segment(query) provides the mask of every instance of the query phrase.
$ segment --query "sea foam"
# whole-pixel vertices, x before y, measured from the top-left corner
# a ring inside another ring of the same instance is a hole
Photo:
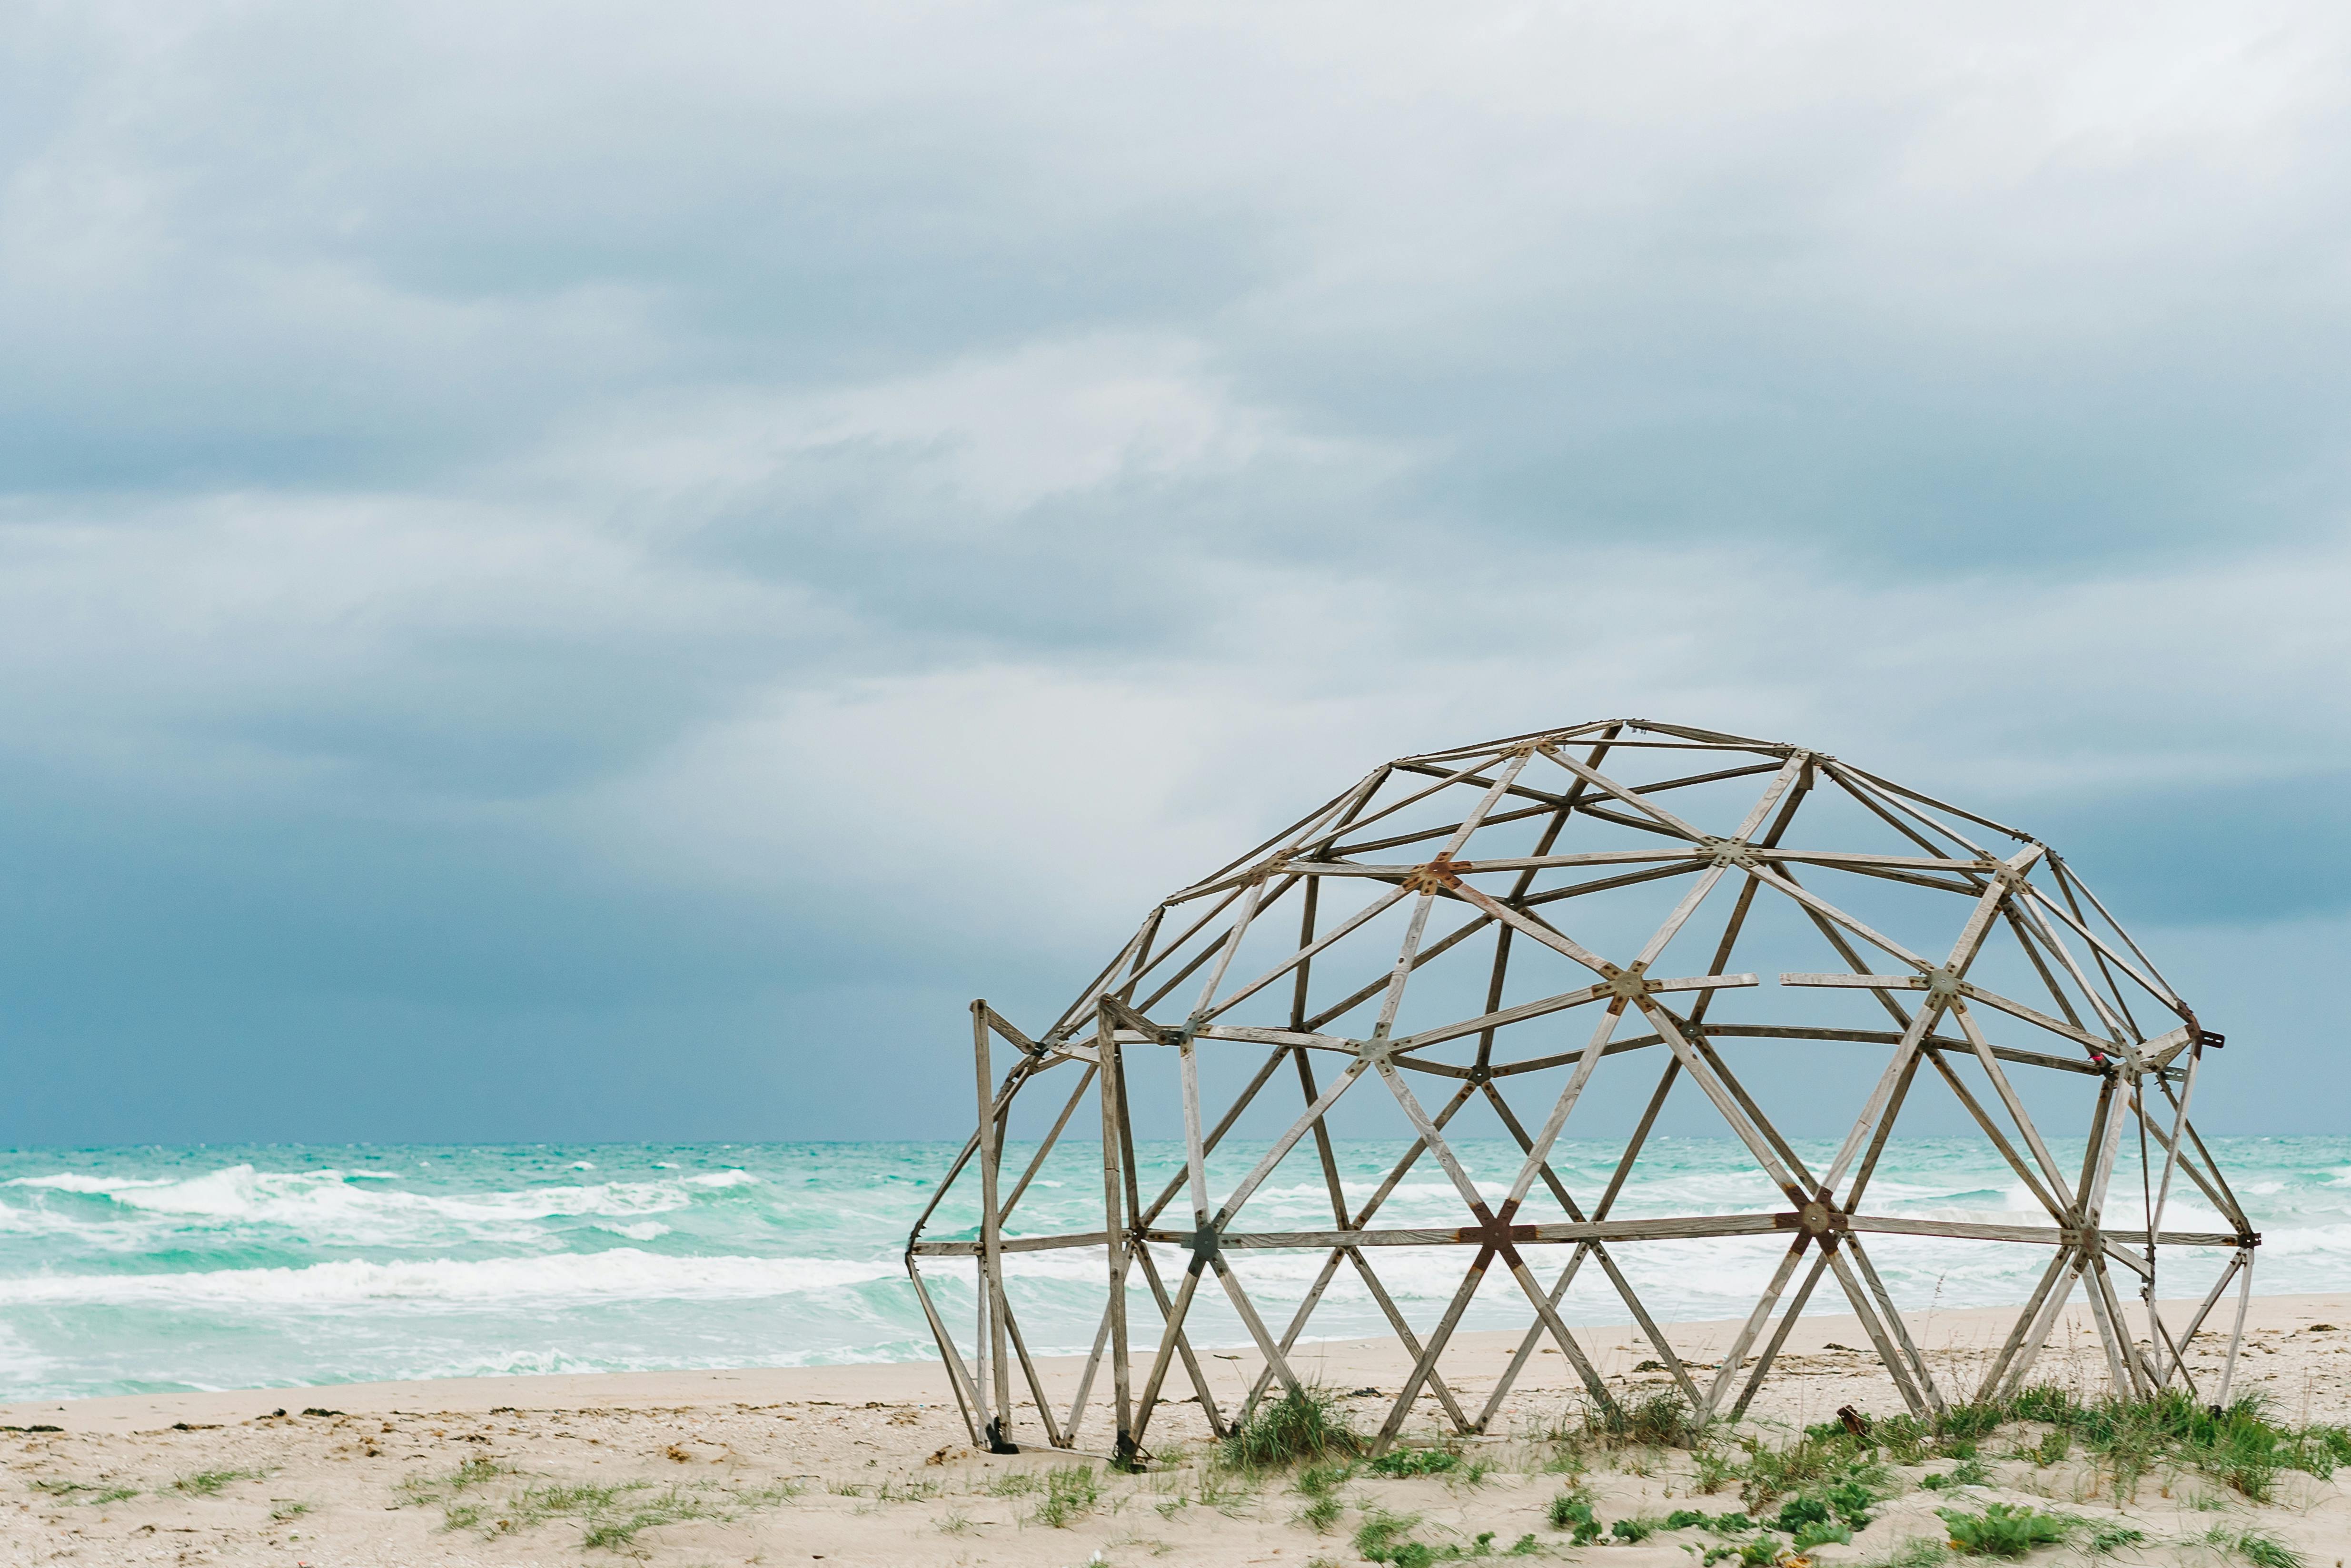
[[[233,1387],[537,1370],[621,1369],[907,1359],[932,1355],[928,1326],[903,1272],[903,1240],[956,1150],[941,1144],[872,1144],[146,1148],[0,1153],[0,1397],[69,1397],[172,1387]],[[2208,1139],[2265,1235],[2256,1287],[2266,1292],[2351,1288],[2351,1138]],[[1872,1176],[1870,1207],[1886,1214],[2041,1225],[2050,1218],[1998,1155],[1962,1139],[1892,1142]],[[1611,1258],[1663,1319],[1742,1315],[1775,1267],[1785,1241],[1761,1236],[1612,1246]],[[1785,1203],[1735,1141],[1658,1137],[1617,1199],[1614,1217],[1771,1212]],[[2021,1301],[2050,1255],[2044,1249],[1883,1234],[1869,1248],[1888,1291],[1907,1307]],[[1100,1325],[1105,1261],[1097,1248],[1018,1253],[1007,1262],[1025,1338],[1040,1353],[1084,1352]],[[1071,1137],[1022,1197],[1015,1230],[1082,1232],[1099,1228],[1099,1148]],[[1416,1324],[1439,1316],[1462,1278],[1458,1250],[1381,1247],[1374,1257],[1386,1290]],[[1259,1189],[1247,1217],[1271,1229],[1316,1229],[1329,1222],[1331,1193],[1311,1148]],[[1450,1180],[1421,1168],[1384,1198],[1375,1226],[1458,1226],[1464,1206]],[[1249,1251],[1232,1262],[1254,1293],[1285,1310],[1322,1272],[1325,1253]],[[1351,1268],[1341,1269],[1309,1331],[1321,1338],[1389,1332],[1384,1312]],[[1394,1143],[1340,1143],[1334,1159],[1346,1203],[1366,1203],[1403,1150]],[[956,1334],[968,1334],[975,1309],[969,1264],[943,1257],[925,1267],[936,1303]],[[1627,1310],[1597,1267],[1584,1268],[1562,1305],[1569,1322],[1622,1323]],[[1510,1144],[1464,1140],[1458,1160],[1491,1199],[1508,1189],[1522,1157]],[[1606,1185],[1617,1150],[1567,1139],[1555,1149],[1554,1168],[1579,1193]],[[1529,1310],[1512,1282],[1498,1274],[1468,1306],[1465,1329],[1523,1325]],[[1202,1293],[1192,1326],[1199,1343],[1238,1345],[1249,1336],[1220,1293]],[[960,1188],[933,1215],[925,1234],[940,1241],[976,1237],[975,1210]],[[2193,1184],[2175,1182],[2166,1228],[2220,1229]],[[1152,1193],[1183,1173],[1181,1144],[1143,1146]],[[1221,1180],[1248,1168],[1266,1145],[1233,1137],[1211,1158]],[[1529,1248],[1528,1259],[1548,1282],[1566,1262],[1569,1248]],[[2201,1293],[2194,1255],[2168,1263],[2181,1293]],[[1155,1317],[1140,1279],[1130,1311]],[[1808,1162],[1834,1152],[1799,1143]],[[2079,1145],[2053,1152],[2078,1168]]]

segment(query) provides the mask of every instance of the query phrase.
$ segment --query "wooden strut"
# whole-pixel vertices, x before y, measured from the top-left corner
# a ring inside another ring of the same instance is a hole
[[[1743,1418],[1827,1278],[1912,1412],[1935,1415],[1949,1398],[1906,1312],[1903,1244],[2048,1248],[1980,1391],[2020,1388],[2078,1285],[2112,1385],[2133,1397],[2196,1380],[2187,1353],[2233,1283],[2238,1302],[2214,1396],[2231,1397],[2259,1238],[2189,1116],[2211,1034],[2073,868],[2032,836],[1803,747],[1649,721],[1615,718],[1395,760],[1156,908],[1043,1033],[1031,1037],[984,1001],[972,1004],[977,1126],[929,1198],[904,1250],[908,1280],[976,1446],[1075,1449],[1091,1404],[1105,1401],[1113,1462],[1140,1467],[1166,1380],[1179,1365],[1213,1436],[1249,1421],[1275,1389],[1305,1391],[1297,1356],[1330,1303],[1358,1288],[1411,1362],[1375,1437],[1380,1447],[1402,1438],[1425,1390],[1458,1434],[1488,1432],[1545,1339],[1603,1411],[1618,1394],[1570,1325],[1629,1318],[1695,1413]],[[1938,1085],[2036,1210],[2030,1221],[1926,1219],[1865,1198],[1896,1131]],[[1782,1244],[1772,1275],[1703,1386],[1642,1293],[1645,1246],[1742,1238]],[[1740,1212],[1666,1213],[1637,1179],[1671,1106],[1728,1133],[1781,1201]],[[1022,1259],[1100,1247],[1104,1299],[1067,1407],[1049,1403],[1038,1325]],[[1473,1409],[1444,1373],[1448,1350],[1497,1267],[1523,1328],[1512,1356]],[[1350,1190],[1337,1120],[1365,1097],[1401,1114],[1408,1141],[1368,1192]],[[1201,1290],[1220,1297],[1256,1355],[1237,1405],[1219,1402],[1195,1342]],[[1102,1196],[1098,1225],[1027,1228],[1039,1190],[1066,1203],[1071,1144],[1093,1138]],[[1856,1113],[1824,1161],[1808,1161],[1780,1108],[1855,1081]],[[1392,1250],[1466,1260],[1460,1280],[1430,1320],[1382,1276]],[[2054,1101],[2026,1084],[2096,1085],[2079,1172],[2062,1168],[2042,1127]],[[1280,1251],[1321,1253],[1312,1280],[1270,1327],[1247,1258]],[[1329,1225],[1250,1224],[1251,1204],[1301,1160]],[[2195,1311],[2168,1322],[2155,1297],[2169,1261],[2194,1251],[2221,1261]],[[1593,1127],[1594,1086],[1639,1067],[1643,1109],[1623,1142]],[[1458,1201],[1453,1216],[1379,1218],[1424,1159]],[[1637,946],[1616,950],[1577,930],[1623,931],[1623,899],[1673,894]],[[1175,1070],[1173,1103],[1134,1099],[1137,1056]],[[2166,1226],[2173,1192],[2194,1195],[2227,1229]],[[1573,1175],[1595,1147],[1609,1150],[1597,1196],[1579,1197]],[[1506,1141],[1462,1143],[1459,1117],[1475,1107]],[[1822,800],[1844,812],[1826,841],[1801,836]],[[958,1266],[970,1268],[969,1349],[956,1334]],[[2143,1303],[2145,1343],[2129,1331],[2116,1269]],[[1136,1138],[1138,1116],[1155,1138],[1181,1131],[1180,1158]],[[1841,1054],[1834,1074],[1790,1076],[1821,1052]],[[1786,1004],[1740,1014],[1756,990],[1775,990]],[[1844,888],[1868,888],[1866,922],[1844,907]],[[1533,1272],[1543,1248],[1567,1248],[1555,1274]],[[1425,1106],[1412,1084],[1450,1080]],[[1854,809],[1880,843],[1854,838]],[[944,1213],[958,1232],[925,1235]]]

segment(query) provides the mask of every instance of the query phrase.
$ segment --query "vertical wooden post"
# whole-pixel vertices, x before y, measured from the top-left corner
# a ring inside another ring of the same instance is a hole
[[[1121,1464],[1131,1465],[1135,1461],[1129,1336],[1126,1306],[1127,1244],[1122,1199],[1124,1152],[1119,1111],[1123,1086],[1122,1060],[1109,1009],[1098,1006],[1097,1039],[1105,1227],[1107,1237],[1109,1297],[1107,1306],[1113,1387],[1115,1434],[1113,1456]]]
[[[2215,1402],[2224,1409],[2228,1406],[2241,1344],[2252,1289],[2252,1255],[2250,1249],[2241,1248],[2237,1255],[2240,1267],[2240,1293],[2232,1327],[2228,1354]]]
[[[980,1260],[982,1354],[986,1360],[981,1386],[994,1396],[994,1408],[982,1426],[990,1452],[1017,1452],[1008,1436],[1012,1403],[1005,1317],[1001,1257],[1001,1220],[998,1199],[1000,1148],[991,1068],[987,1005],[984,1000],[972,1003],[977,1106],[982,1214]]]

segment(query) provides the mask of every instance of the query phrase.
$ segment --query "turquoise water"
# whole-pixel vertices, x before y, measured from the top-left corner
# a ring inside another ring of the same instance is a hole
[[[955,1149],[934,1143],[797,1145],[154,1147],[0,1153],[0,1399],[493,1374],[905,1360],[934,1354],[899,1260],[904,1236]],[[2214,1152],[2266,1239],[2256,1282],[2262,1293],[2351,1289],[2351,1137],[2212,1139]],[[2012,1175],[1980,1145],[1921,1138],[1890,1146],[1868,1204],[1879,1212],[2041,1222]],[[1661,1318],[1730,1316],[1750,1305],[1778,1251],[1769,1240],[1622,1245],[1615,1255]],[[1989,1304],[2021,1300],[2050,1254],[2039,1248],[1883,1237],[1870,1244],[1891,1289],[1908,1306]],[[1778,1209],[1741,1149],[1727,1140],[1656,1140],[1615,1217]],[[1033,1349],[1084,1350],[1100,1317],[1101,1254],[1074,1251],[1018,1259],[1016,1306]],[[1056,1152],[1020,1206],[1029,1231],[1084,1231],[1099,1223],[1098,1151],[1075,1142]],[[1461,1277],[1459,1253],[1393,1248],[1375,1259],[1384,1282],[1415,1321],[1433,1320]],[[1328,1195],[1310,1162],[1285,1166],[1245,1211],[1252,1228],[1327,1226]],[[1460,1198],[1432,1170],[1416,1168],[1375,1221],[1395,1226],[1462,1223]],[[1321,1267],[1322,1256],[1256,1254],[1237,1264],[1278,1322]],[[1342,1279],[1314,1320],[1314,1337],[1387,1331],[1364,1288]],[[1395,1162],[1395,1145],[1342,1146],[1342,1176],[1359,1202]],[[1568,1297],[1571,1321],[1624,1322],[1625,1308],[1593,1269]],[[1556,1162],[1573,1189],[1595,1192],[1605,1181],[1610,1150],[1566,1144]],[[1462,1158],[1480,1184],[1504,1189],[1517,1168],[1510,1148],[1468,1143]],[[1471,1327],[1523,1324],[1507,1281],[1489,1281],[1466,1322]],[[2200,1293],[2219,1258],[2188,1255],[2163,1293]],[[966,1325],[970,1293],[944,1262],[937,1271],[942,1308]],[[1220,1302],[1207,1303],[1200,1332],[1228,1344],[1245,1337]],[[947,1205],[930,1226],[934,1239],[970,1235],[971,1214]],[[2217,1225],[2202,1205],[2175,1198],[2166,1228]],[[1217,1163],[1236,1174],[1261,1147],[1236,1143]],[[1149,1148],[1164,1180],[1179,1168],[1180,1147]]]

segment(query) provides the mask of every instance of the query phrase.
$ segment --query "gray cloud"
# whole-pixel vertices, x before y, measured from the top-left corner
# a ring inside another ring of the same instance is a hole
[[[2344,770],[2344,467],[2346,24],[2323,9],[1617,11],[1050,6],[475,10],[428,5],[58,9],[19,20],[0,82],[0,774],[13,783],[0,873],[24,893],[0,972],[5,1053],[37,1085],[0,1137],[747,1136],[943,1131],[960,1100],[876,1099],[844,1062],[922,1084],[969,994],[1049,1013],[1155,898],[1388,754],[1607,711],[1677,716],[1820,744],[2044,832],[2141,924],[2201,955],[2278,938],[2304,952],[2351,920],[2330,798]],[[2267,981],[2190,956],[2263,1050],[2307,1054]]]

